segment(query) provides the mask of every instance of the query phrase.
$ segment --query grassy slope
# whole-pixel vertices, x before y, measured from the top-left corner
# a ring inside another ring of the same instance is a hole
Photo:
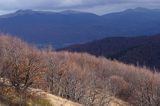
[[[64,99],[60,97],[58,97],[54,95],[48,93],[41,90],[35,89],[31,89],[33,93],[33,95],[38,96],[39,96],[43,99],[48,100],[50,104],[52,104],[54,106],[83,106],[77,103],[75,103],[66,99]]]
[[[54,106],[83,106],[83,105],[76,103],[73,102],[66,99],[64,99],[60,97],[58,97],[54,95],[48,93],[41,90],[32,89],[32,92],[34,92],[34,95],[38,96],[42,96],[40,97],[43,98],[49,101],[49,103],[53,105]],[[121,100],[114,98],[113,99],[109,105],[110,106],[129,106],[129,104]]]
[[[32,97],[33,98],[28,99],[27,102],[28,106],[84,106],[80,104],[79,104],[63,98],[59,97],[43,91],[39,89],[35,89],[31,88],[30,90]],[[124,101],[114,98],[113,98],[109,105],[110,106],[129,106],[128,103],[124,102]],[[10,102],[12,101],[5,101],[5,99],[1,98],[0,101],[0,106],[9,106],[8,102],[12,103]],[[5,98],[4,95],[3,97]]]

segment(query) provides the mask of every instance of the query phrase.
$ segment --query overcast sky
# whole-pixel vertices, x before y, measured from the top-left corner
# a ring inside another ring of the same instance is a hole
[[[0,14],[3,14],[21,9],[25,9],[42,10],[56,11],[65,10],[69,10],[67,9],[73,10],[77,10],[91,12],[98,14],[103,14],[111,12],[121,11],[130,8],[142,7],[151,8],[160,8],[160,0],[0,0]]]

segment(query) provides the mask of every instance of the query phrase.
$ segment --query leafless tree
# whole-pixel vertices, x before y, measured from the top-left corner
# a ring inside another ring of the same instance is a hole
[[[2,48],[1,49],[1,54],[3,55],[1,59],[2,59],[3,63],[1,63],[2,67],[1,69],[5,71],[5,75],[4,78],[6,78],[10,82],[12,86],[19,95],[21,99],[21,101],[20,105],[24,105],[24,103],[28,88],[31,86],[38,77],[38,75],[42,72],[43,68],[42,67],[40,55],[40,51],[38,51],[35,49],[29,47],[24,43],[20,40],[15,38],[9,39],[11,38],[5,38],[7,39],[4,44]]]
[[[110,89],[109,84],[109,83],[108,79],[102,80],[99,79],[94,72],[91,72],[87,78],[88,78],[88,84],[87,82],[86,87],[85,92],[86,90],[84,97],[83,105],[84,103],[87,106],[108,106],[112,98],[111,97],[113,96],[109,89]]]
[[[132,104],[136,104],[138,106],[159,106],[160,104],[160,89],[157,83],[159,83],[159,81],[157,82],[156,78],[155,80],[155,75],[153,75],[148,78],[139,78],[139,85],[137,85],[134,87],[132,88],[134,88],[134,92],[133,96],[135,101],[133,101],[134,103]]]
[[[49,89],[50,92],[59,96],[75,101],[80,101],[80,98],[84,95],[82,94],[83,92],[82,87],[84,87],[82,83],[83,82],[78,75],[79,74],[75,72],[77,71],[73,71],[73,69],[72,69],[67,65],[69,64],[65,64],[69,61],[65,60],[61,61],[59,59],[57,62],[57,57],[54,57],[52,54],[50,57],[49,55],[48,62],[48,71],[46,75],[46,77]]]

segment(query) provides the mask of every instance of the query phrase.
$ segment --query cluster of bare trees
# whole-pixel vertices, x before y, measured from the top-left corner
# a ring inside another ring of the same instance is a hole
[[[157,76],[155,75],[150,75],[149,79],[148,77],[142,77],[136,80],[139,80],[139,84],[135,85],[137,86],[133,85],[132,84],[132,89],[134,93],[132,95],[133,98],[132,99],[134,100],[130,101],[134,104],[138,104],[140,106],[159,106],[160,104],[160,79],[155,77]]]
[[[13,87],[17,94],[18,95],[19,95],[21,100],[19,101],[21,102],[20,105],[24,105],[28,88],[40,77],[40,75],[43,71],[44,66],[43,65],[41,61],[41,52],[33,48],[29,47],[28,46],[27,44],[16,38],[12,38],[4,36],[1,36],[0,41],[0,59],[1,63],[0,65],[1,75],[1,79],[4,79],[3,85],[7,85]]]
[[[105,106],[109,103],[109,99],[113,96],[109,91],[109,81],[105,80],[103,81],[107,83],[105,84],[106,83],[101,84],[99,84],[103,82],[95,75],[96,73],[88,71],[83,66],[79,66],[75,63],[74,63],[72,59],[65,56],[69,56],[67,52],[59,55],[55,55],[58,53],[48,53],[48,59],[47,70],[46,79],[48,86],[49,93],[50,92],[57,95],[71,100],[77,102],[84,104],[87,106]],[[84,70],[80,69],[83,68]]]
[[[50,62],[48,68],[50,67],[47,77],[48,78],[47,83],[52,86],[52,90],[51,88],[50,91],[54,91],[52,93],[66,98],[86,105],[87,106],[107,106],[109,103],[113,98],[111,97],[116,97],[128,102],[132,104],[132,105],[141,106],[158,106],[160,101],[159,97],[160,97],[159,89],[160,87],[160,77],[159,79],[160,74],[158,73],[154,73],[144,67],[145,68],[136,67],[131,65],[127,65],[120,63],[116,61],[111,61],[106,59],[102,57],[98,58],[91,56],[87,54],[83,54],[63,52],[59,52],[61,53],[53,53],[51,57],[53,58],[49,58]],[[57,88],[62,91],[55,91],[55,88],[56,88]],[[61,88],[55,87],[55,86],[54,83],[55,84]],[[49,73],[52,72],[52,74]]]
[[[160,82],[159,73],[153,73],[149,70],[146,69],[120,63],[116,61],[111,61],[106,59],[102,57],[97,58],[88,54],[84,54],[64,52],[55,52],[50,49],[40,50],[36,48],[29,46],[25,43],[17,38],[5,36],[0,36],[0,84],[1,89],[5,84],[11,86],[21,98],[23,102],[19,105],[24,105],[25,98],[29,88],[34,87],[45,90],[55,95],[63,97],[73,101],[81,103],[87,106],[107,106],[114,97],[122,99],[128,102],[133,105],[138,106],[160,106]]]

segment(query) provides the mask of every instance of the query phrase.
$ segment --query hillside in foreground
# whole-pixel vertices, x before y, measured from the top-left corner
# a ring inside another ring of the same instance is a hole
[[[141,66],[146,66],[153,69],[158,69],[157,72],[160,68],[160,55],[159,57],[160,49],[160,35],[155,35],[153,36],[132,37],[118,37],[106,38],[101,40],[97,40],[92,42],[81,44],[73,45],[59,50],[65,50],[73,52],[85,52],[89,53],[93,55],[99,56],[103,56],[111,59],[115,59],[125,63],[128,64],[132,64],[137,65],[137,64]]]
[[[17,38],[4,35],[0,37],[0,77],[2,78],[1,82],[0,91],[0,95],[14,104],[18,103],[19,105],[23,106],[27,104],[30,98],[35,99],[29,93],[31,88],[40,89],[52,94],[81,104],[85,106],[108,106],[111,102],[113,98],[116,98],[124,101],[134,106],[158,106],[160,103],[160,95],[159,91],[160,87],[160,73],[154,73],[144,67],[144,68],[124,64],[117,61],[112,61],[102,57],[97,57],[84,53],[57,52],[54,51],[50,48],[42,49],[38,49],[33,46],[29,46],[28,44]],[[14,95],[10,95],[14,93]]]
[[[66,99],[59,97],[43,91],[39,89],[33,89],[32,87],[32,91],[29,92],[31,92],[33,97],[28,101],[28,105],[26,106],[36,106],[34,105],[39,106],[84,106],[84,105],[76,103]],[[128,103],[116,98],[112,98],[112,99],[108,105],[109,106],[129,106],[129,104]],[[13,104],[9,103],[9,100],[8,102],[4,100],[4,98],[7,98],[5,97],[4,96],[2,101],[2,96],[0,99],[0,106],[11,106],[9,105],[13,106]]]

